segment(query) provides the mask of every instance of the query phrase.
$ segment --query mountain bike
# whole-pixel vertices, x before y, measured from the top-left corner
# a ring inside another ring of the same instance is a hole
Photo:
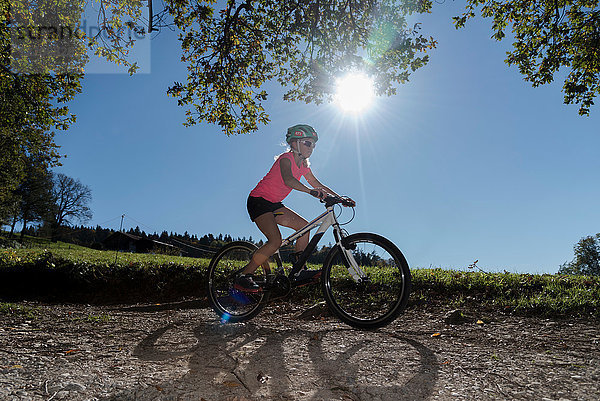
[[[226,244],[212,258],[208,271],[207,289],[209,302],[223,322],[241,322],[255,317],[269,301],[288,296],[294,288],[302,284],[295,280],[296,275],[304,266],[327,230],[332,226],[335,243],[324,260],[320,282],[322,293],[330,311],[342,321],[351,326],[363,329],[372,329],[384,326],[396,319],[406,307],[411,289],[411,275],[407,261],[400,250],[389,240],[374,233],[358,233],[350,235],[340,227],[334,209],[334,205],[354,206],[348,198],[328,196],[323,201],[326,211],[302,228],[283,240],[280,248],[273,256],[276,266],[273,271],[268,260],[253,273],[254,281],[262,287],[262,291],[255,293],[242,292],[234,288],[234,280],[249,262],[258,247],[251,242],[237,241]],[[319,227],[306,248],[291,266],[282,262],[280,250],[316,227]]]

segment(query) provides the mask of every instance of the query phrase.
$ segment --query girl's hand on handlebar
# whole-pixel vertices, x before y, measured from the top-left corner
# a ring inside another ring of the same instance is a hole
[[[315,188],[315,189],[310,190],[309,194],[321,200],[323,200],[327,195],[323,190],[319,188]]]
[[[342,204],[342,205],[346,207],[354,207],[356,206],[356,202],[352,199],[349,197],[345,196],[341,198],[343,199]]]

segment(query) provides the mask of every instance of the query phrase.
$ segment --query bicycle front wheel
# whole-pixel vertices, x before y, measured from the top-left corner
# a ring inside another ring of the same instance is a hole
[[[322,288],[325,299],[331,311],[344,322],[354,327],[364,329],[372,329],[384,326],[396,319],[405,308],[409,297],[411,285],[411,277],[408,263],[399,249],[390,241],[380,235],[368,233],[358,233],[346,237],[343,241],[344,246],[351,253],[359,268],[366,275],[359,280],[352,276],[349,270],[348,262],[339,246],[334,247],[325,260],[322,275]]]
[[[208,271],[207,290],[209,302],[215,311],[221,318],[221,322],[238,322],[250,319],[257,315],[262,309],[268,298],[268,293],[263,292],[251,294],[234,289],[234,280],[250,261],[257,248],[254,244],[242,241],[236,241],[223,246],[214,256],[210,263]],[[260,266],[254,273],[254,280],[261,285],[266,282],[266,270]]]

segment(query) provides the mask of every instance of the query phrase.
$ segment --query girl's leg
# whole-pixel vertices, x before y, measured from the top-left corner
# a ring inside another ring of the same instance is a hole
[[[301,229],[309,223],[306,220],[293,211],[287,208],[283,208],[275,211],[275,219],[278,224],[291,228],[297,231]],[[321,272],[320,270],[307,270],[305,265],[296,275],[297,283],[310,284],[318,282]],[[309,232],[297,239],[295,246],[296,252],[301,252],[306,248],[309,242]]]
[[[273,213],[265,213],[254,220],[260,230],[267,238],[267,242],[255,252],[250,262],[242,272],[242,274],[249,274],[254,272],[258,267],[267,261],[269,257],[273,255],[278,250],[281,245],[282,239],[275,217]]]
[[[306,220],[290,209],[285,207],[279,209],[274,212],[276,214],[275,219],[276,223],[283,226],[294,229],[295,231],[299,230],[308,224]],[[307,233],[296,240],[295,248],[296,252],[304,251],[309,242],[309,233]]]

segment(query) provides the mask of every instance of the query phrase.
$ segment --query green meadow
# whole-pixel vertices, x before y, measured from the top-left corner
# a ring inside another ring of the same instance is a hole
[[[1,299],[5,301],[31,299],[58,301],[115,303],[133,301],[137,302],[179,299],[189,297],[205,297],[205,275],[210,259],[148,254],[139,254],[96,250],[62,242],[53,243],[28,237],[25,247],[15,248],[0,248],[0,275]],[[600,317],[600,277],[564,275],[543,275],[504,273],[492,273],[436,269],[413,268],[410,307],[424,307],[430,305],[441,305],[450,308],[480,308],[512,314],[545,316],[559,316]],[[320,298],[319,286],[301,288],[293,299],[316,300]]]

